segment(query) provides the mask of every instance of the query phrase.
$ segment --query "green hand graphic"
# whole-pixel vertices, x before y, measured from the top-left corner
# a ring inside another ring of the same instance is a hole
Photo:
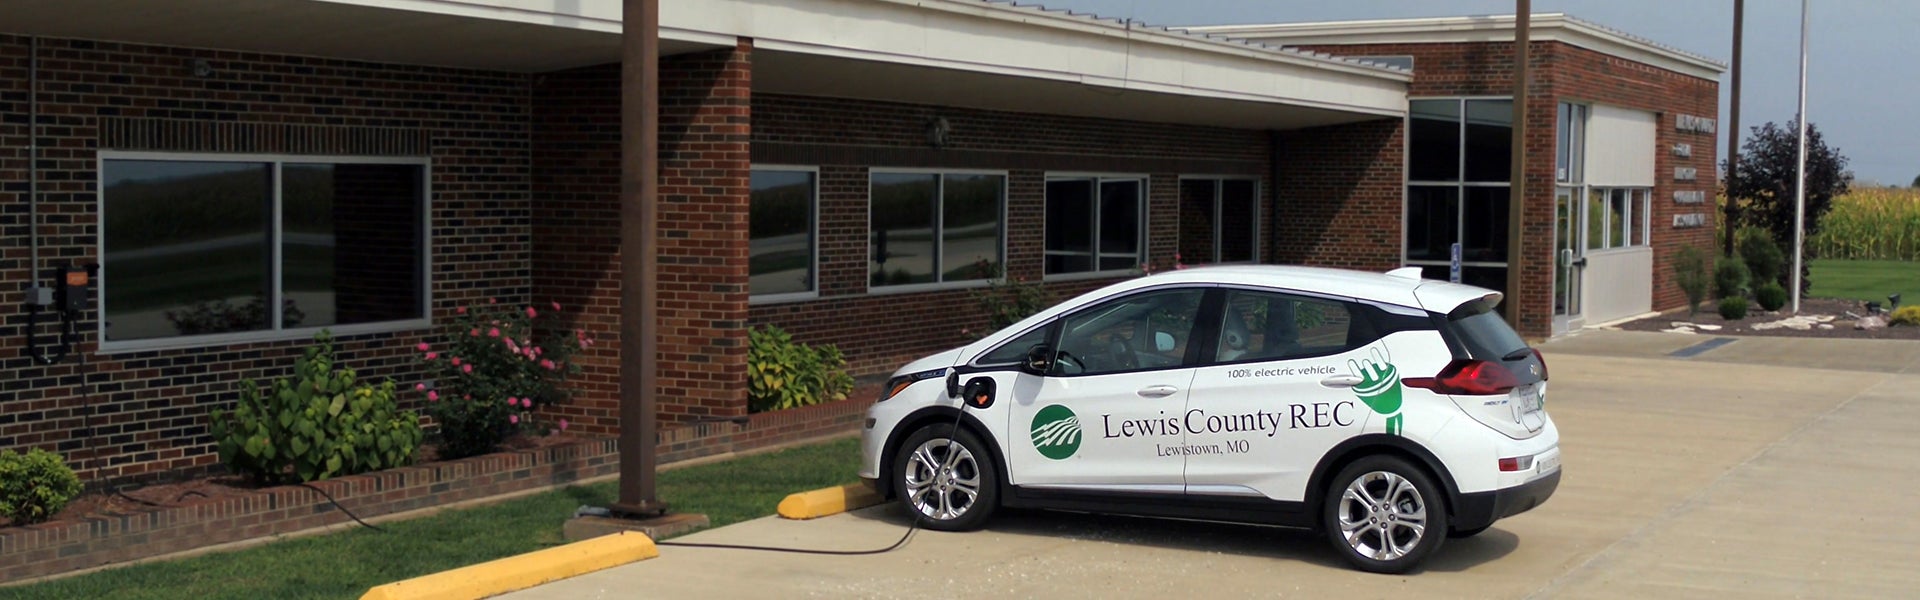
[[[1402,425],[1402,415],[1396,413],[1401,409],[1403,388],[1397,369],[1383,349],[1373,347],[1370,351],[1372,360],[1349,360],[1350,369],[1363,380],[1353,388],[1359,399],[1378,414],[1387,415],[1386,428],[1388,434],[1399,435]]]

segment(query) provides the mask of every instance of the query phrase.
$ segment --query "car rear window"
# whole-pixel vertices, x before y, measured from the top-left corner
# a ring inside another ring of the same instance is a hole
[[[1492,303],[1482,300],[1467,303],[1454,310],[1448,317],[1450,328],[1455,336],[1466,346],[1471,358],[1497,361],[1514,352],[1528,347],[1527,343],[1494,311]]]

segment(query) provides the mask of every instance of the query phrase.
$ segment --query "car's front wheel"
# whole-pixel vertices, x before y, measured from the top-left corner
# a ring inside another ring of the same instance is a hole
[[[982,527],[997,507],[998,479],[996,467],[983,442],[970,432],[947,424],[925,426],[912,434],[897,448],[893,464],[895,488],[902,503],[925,528],[946,531],[961,531]]]
[[[1334,480],[1325,498],[1323,527],[1336,550],[1350,563],[1363,570],[1380,573],[1402,573],[1411,569],[1440,546],[1448,531],[1448,515],[1441,491],[1426,473],[1405,460],[1395,456],[1377,455],[1363,458],[1345,467]]]

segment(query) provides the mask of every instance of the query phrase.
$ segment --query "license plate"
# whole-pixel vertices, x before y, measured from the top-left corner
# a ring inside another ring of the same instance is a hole
[[[1556,454],[1551,456],[1544,456],[1536,459],[1537,472],[1541,474],[1545,474],[1553,472],[1560,468],[1560,456]]]
[[[1516,390],[1517,401],[1520,406],[1522,412],[1528,413],[1540,411],[1542,407],[1542,400],[1540,392],[1540,388],[1538,384],[1533,384]]]

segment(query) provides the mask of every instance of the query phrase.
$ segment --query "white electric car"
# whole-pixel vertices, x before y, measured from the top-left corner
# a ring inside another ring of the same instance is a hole
[[[865,419],[861,476],[885,496],[897,497],[926,527],[943,530],[978,529],[998,507],[1021,507],[1281,525],[1322,530],[1347,561],[1370,572],[1406,572],[1449,538],[1469,536],[1542,503],[1555,491],[1561,472],[1557,430],[1543,408],[1547,381],[1545,361],[1493,311],[1502,295],[1482,288],[1422,279],[1412,267],[1385,274],[1286,266],[1196,267],[1132,279],[1062,303],[969,345],[917,360],[896,372]]]

